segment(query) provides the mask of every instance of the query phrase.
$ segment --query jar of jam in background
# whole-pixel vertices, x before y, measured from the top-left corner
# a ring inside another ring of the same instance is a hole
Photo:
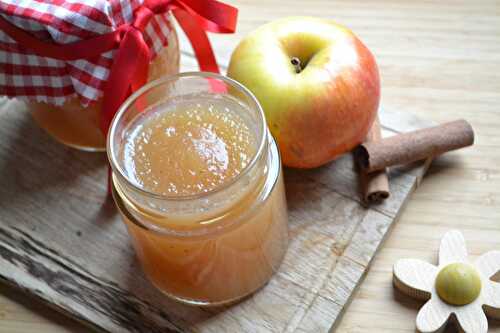
[[[29,106],[32,112],[32,116],[36,123],[54,138],[65,145],[82,150],[89,151],[105,151],[106,145],[106,140],[100,128],[100,116],[102,105],[102,98],[98,101],[86,107],[82,106],[78,97],[72,97],[60,106],[41,102],[30,102]],[[148,82],[152,81],[159,78],[164,75],[171,75],[179,72],[180,54],[177,34],[169,16],[169,27],[172,27],[167,38],[168,43],[155,57],[151,62],[149,68]]]
[[[122,106],[113,120],[108,137],[107,151],[113,172],[113,195],[145,273],[156,287],[168,296],[185,303],[200,305],[220,305],[238,300],[254,292],[266,284],[281,264],[288,244],[288,219],[280,157],[275,143],[267,127],[262,109],[253,95],[240,84],[226,77],[209,73],[183,73],[151,82],[132,95]]]

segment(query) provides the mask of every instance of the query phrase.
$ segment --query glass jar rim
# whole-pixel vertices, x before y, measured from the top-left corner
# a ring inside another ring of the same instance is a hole
[[[143,195],[149,197],[162,200],[175,201],[179,201],[194,200],[206,197],[210,195],[218,193],[230,187],[236,183],[252,169],[262,155],[266,144],[268,130],[264,113],[262,107],[257,99],[251,91],[243,85],[235,80],[223,75],[215,73],[199,71],[190,71],[161,77],[146,84],[136,91],[123,102],[114,116],[111,122],[107,137],[106,149],[108,158],[112,171],[129,186]],[[121,119],[127,112],[130,106],[141,96],[148,91],[163,84],[184,78],[194,78],[217,79],[237,89],[249,98],[255,105],[258,116],[258,125],[261,130],[261,134],[258,138],[258,148],[250,161],[240,173],[228,181],[207,192],[187,195],[172,195],[156,193],[148,191],[129,180],[123,169],[118,162],[115,146],[113,141],[115,137],[116,128]]]

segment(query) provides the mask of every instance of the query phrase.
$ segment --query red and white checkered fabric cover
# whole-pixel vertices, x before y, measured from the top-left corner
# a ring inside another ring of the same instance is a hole
[[[68,98],[78,96],[83,106],[102,98],[103,86],[109,75],[115,51],[110,51],[90,60],[63,61],[39,56],[30,51],[29,45],[20,45],[0,30],[0,94],[32,101],[45,102],[61,106]],[[69,43],[107,33],[115,30],[124,23],[133,23],[133,10],[142,4],[144,0],[0,0],[0,14],[5,19],[40,39],[61,44]],[[145,29],[144,38],[151,51],[151,60],[166,45],[168,35],[173,28],[170,23],[168,14],[155,16]]]

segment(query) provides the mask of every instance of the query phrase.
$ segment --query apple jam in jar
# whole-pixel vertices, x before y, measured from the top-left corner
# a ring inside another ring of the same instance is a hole
[[[278,149],[266,125],[263,112],[255,97],[245,88],[231,79],[211,73],[185,73],[162,78],[148,84],[134,94],[123,104],[113,120],[108,137],[108,155],[113,171],[113,195],[145,273],[156,287],[170,297],[185,303],[200,305],[218,305],[235,301],[254,292],[264,285],[278,268],[286,251],[288,240],[288,220],[283,179]]]
[[[52,137],[68,146],[87,151],[104,151],[106,147],[106,140],[100,128],[100,116],[102,104],[102,98],[98,101],[86,107],[82,106],[78,97],[73,97],[60,106],[39,102],[32,102],[28,104],[32,112],[32,116],[39,126],[47,131]],[[156,56],[151,62],[149,67],[148,82],[152,81],[164,75],[171,75],[179,72],[180,51],[176,31],[172,27],[167,39],[168,43]]]

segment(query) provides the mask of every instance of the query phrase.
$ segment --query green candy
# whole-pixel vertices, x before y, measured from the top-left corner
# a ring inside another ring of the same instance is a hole
[[[440,298],[447,303],[451,305],[465,305],[471,303],[479,296],[481,289],[481,278],[473,267],[464,263],[454,263],[446,266],[438,273],[435,283],[436,290]]]

